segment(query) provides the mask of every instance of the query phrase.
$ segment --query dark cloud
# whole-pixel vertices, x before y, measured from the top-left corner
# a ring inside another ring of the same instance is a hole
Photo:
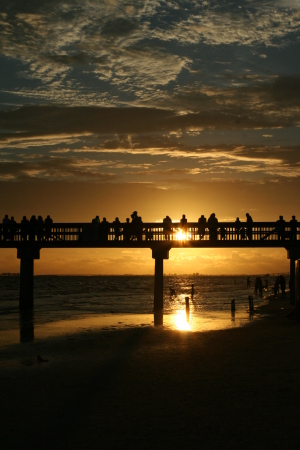
[[[103,27],[102,26],[101,35],[102,35],[109,38],[112,37],[120,37],[129,36],[139,29],[139,24],[137,20],[130,20],[123,18],[118,18],[116,19],[107,21]]]

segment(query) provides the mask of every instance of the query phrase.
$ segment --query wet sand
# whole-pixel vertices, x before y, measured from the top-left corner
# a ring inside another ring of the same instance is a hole
[[[271,299],[270,304],[263,309],[264,318],[241,328],[204,332],[171,331],[151,327],[105,332],[94,331],[19,344],[2,349],[0,356],[1,411],[0,430],[1,449],[125,449],[294,449],[298,448],[298,414],[300,407],[300,322],[286,317],[291,310],[289,301]]]

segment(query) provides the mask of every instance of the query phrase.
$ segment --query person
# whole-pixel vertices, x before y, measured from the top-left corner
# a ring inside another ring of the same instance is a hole
[[[279,279],[279,283],[282,294],[282,297],[285,298],[286,283],[285,279],[283,275],[280,275]]]
[[[290,239],[293,240],[297,240],[297,221],[295,217],[296,216],[292,216],[292,219],[290,221]]]
[[[99,225],[100,225],[100,222],[99,215],[96,215],[95,218],[92,219],[92,224]]]
[[[192,284],[191,291],[191,298],[193,301],[194,293],[194,284]]]
[[[267,292],[268,290],[268,281],[269,280],[265,279],[265,288],[264,288]]]
[[[48,214],[45,220],[45,238],[48,242],[51,236],[51,231],[53,223],[53,221],[49,214]]]
[[[252,240],[252,234],[253,224],[253,220],[249,213],[246,213],[247,221],[246,219],[247,224],[247,228],[246,233],[249,240]]]
[[[247,278],[247,288],[250,288],[251,284],[251,281],[249,275]]]
[[[21,238],[23,241],[27,241],[27,237],[29,233],[29,229],[30,225],[29,221],[26,216],[23,216],[22,220],[21,221]]]
[[[258,292],[261,297],[262,297],[263,293],[263,283],[260,277],[256,277],[255,284],[255,295],[258,295]]]
[[[276,299],[279,292],[279,278],[278,276],[275,280],[274,285],[274,295]]]
[[[283,216],[279,216],[279,220],[276,221],[276,229],[278,236],[278,240],[282,240],[281,241],[285,240],[285,223],[286,225],[284,218],[283,220]]]
[[[212,240],[217,240],[217,239],[218,219],[215,217],[215,213],[212,213],[208,219],[207,224],[209,231],[209,239]]]
[[[36,230],[37,226],[37,220],[35,215],[32,215],[30,219],[29,237],[30,242],[31,241],[35,241]]]
[[[198,219],[198,233],[200,237],[200,240],[204,238],[205,234],[206,224],[207,221],[204,215],[200,215],[202,216]]]
[[[226,240],[226,230],[223,225],[222,227],[221,225],[220,230],[220,234],[221,240]]]
[[[126,221],[123,227],[123,237],[124,241],[128,242],[130,240],[131,236],[131,228],[130,219],[128,218],[126,218]]]
[[[131,220],[132,218],[131,225],[132,232],[131,234],[131,238],[132,240],[137,239],[135,240],[141,241],[142,240],[143,226],[142,218],[139,216],[138,215],[137,211],[134,211],[131,215]]]
[[[176,296],[176,292],[175,289],[170,287],[169,289],[170,293],[171,298],[172,296]]]
[[[114,240],[119,240],[119,238],[121,235],[121,224],[118,217],[116,217],[112,224],[112,225],[114,229],[114,233],[115,237]]]
[[[10,220],[10,228],[9,233],[11,241],[14,241],[14,238],[16,234],[17,230],[17,225],[16,220],[15,222],[13,215]]]
[[[42,218],[43,217],[39,215],[37,220],[36,227],[37,240],[41,241],[43,239],[44,235],[44,222]]]
[[[166,240],[170,240],[170,236],[173,230],[172,229],[172,222],[171,218],[167,215],[163,220],[163,229],[164,235]]]
[[[107,242],[108,240],[108,235],[110,231],[110,224],[106,219],[104,216],[103,219],[101,223],[100,224],[99,228],[100,240],[103,242]]]
[[[186,232],[187,228],[187,220],[185,214],[183,214],[180,222],[180,227],[183,232]]]
[[[246,231],[244,227],[242,227],[240,231],[241,238],[242,240],[246,239]]]
[[[239,217],[237,217],[235,223],[235,229],[236,239],[239,240],[239,236],[241,227],[241,223]]]
[[[9,229],[10,221],[8,215],[6,214],[2,221],[3,225],[3,239],[6,240],[9,238]]]

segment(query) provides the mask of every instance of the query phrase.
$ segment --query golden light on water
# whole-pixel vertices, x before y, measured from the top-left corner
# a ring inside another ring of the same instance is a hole
[[[174,316],[174,320],[176,328],[177,329],[181,331],[190,331],[191,329],[191,327],[188,321],[188,315],[186,311],[187,310],[179,310],[181,311],[176,311],[176,313]]]

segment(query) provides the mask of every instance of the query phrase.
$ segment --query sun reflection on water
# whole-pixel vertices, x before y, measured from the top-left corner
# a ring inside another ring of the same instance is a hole
[[[174,321],[176,328],[177,329],[181,331],[191,331],[191,327],[188,320],[189,320],[189,313],[184,310],[178,310],[174,315]]]

